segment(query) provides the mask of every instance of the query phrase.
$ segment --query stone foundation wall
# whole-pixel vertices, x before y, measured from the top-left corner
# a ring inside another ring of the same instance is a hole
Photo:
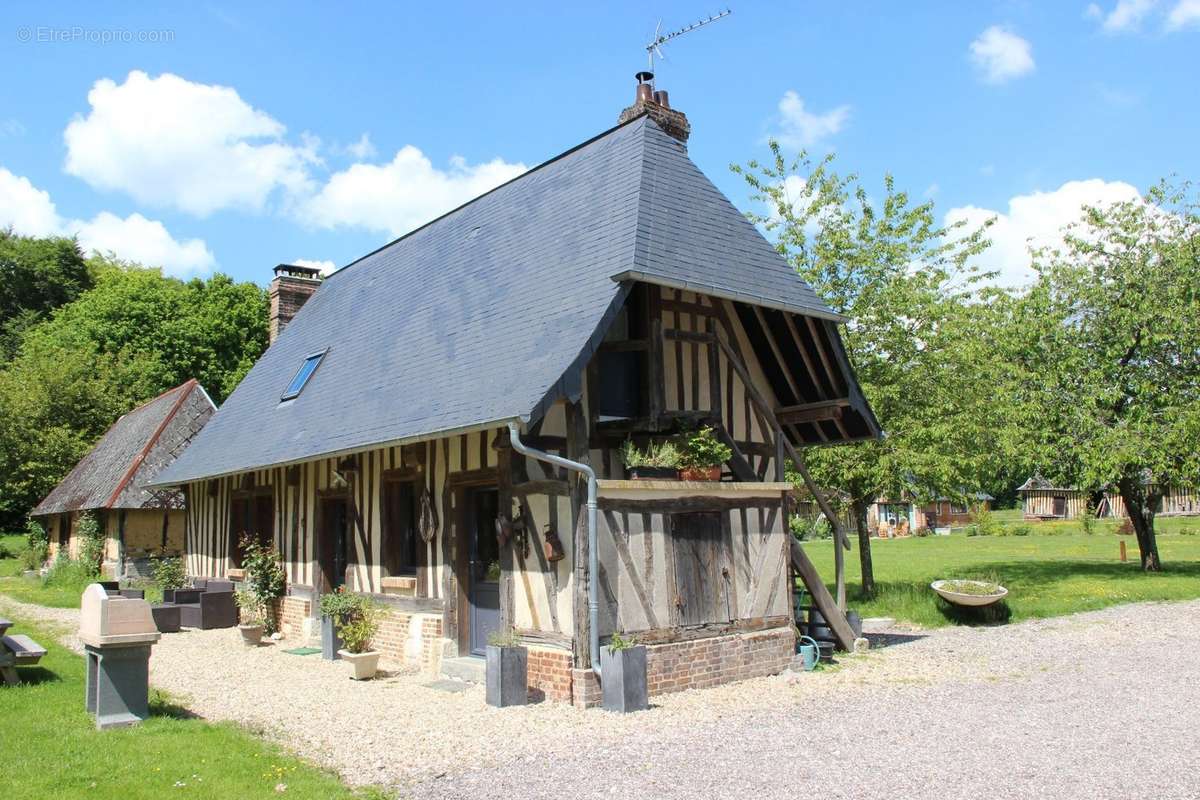
[[[308,617],[310,605],[308,600],[298,597],[286,596],[278,599],[274,602],[272,611],[279,623],[279,629],[283,636],[289,638],[298,638],[304,636],[304,620]]]

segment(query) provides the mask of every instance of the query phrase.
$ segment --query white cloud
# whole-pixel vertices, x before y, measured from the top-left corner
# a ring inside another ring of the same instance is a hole
[[[0,166],[0,227],[10,227],[18,234],[30,236],[64,235],[77,236],[81,247],[88,252],[113,253],[120,258],[151,266],[160,266],[168,274],[179,276],[209,273],[216,260],[201,239],[177,240],[173,238],[162,223],[135,213],[123,219],[109,212],[101,212],[89,221],[62,219],[47,192],[36,188],[27,178],[15,175]]]
[[[336,264],[331,260],[292,259],[289,263],[296,266],[300,266],[318,269],[323,276],[327,276],[336,270]]]
[[[1200,27],[1200,0],[1180,0],[1168,13],[1165,27],[1169,31],[1178,31],[1187,28]]]
[[[806,109],[803,99],[794,91],[788,89],[779,102],[778,107],[781,129],[775,138],[786,147],[799,149],[809,147],[843,129],[849,117],[850,109],[848,105],[839,106],[823,113],[815,113]]]
[[[1097,3],[1090,3],[1085,13],[1086,17],[1100,21],[1102,29],[1108,33],[1117,33],[1137,30],[1145,18],[1155,7],[1157,0],[1118,0],[1112,10],[1106,13]]]
[[[1062,243],[1061,231],[1063,227],[1080,219],[1082,207],[1086,205],[1105,205],[1139,198],[1139,191],[1128,183],[1098,179],[1066,182],[1057,189],[1047,192],[1039,191],[1010,198],[1006,212],[971,206],[953,208],[945,214],[945,224],[966,221],[966,231],[973,230],[994,216],[997,220],[987,233],[993,243],[978,260],[982,269],[1000,272],[996,282],[1005,286],[1026,286],[1034,276],[1030,266],[1029,251],[1030,247],[1056,246]]]
[[[58,233],[60,222],[55,205],[46,191],[38,189],[25,177],[15,175],[0,166],[0,227],[10,227],[18,234],[30,236],[44,236]]]
[[[202,217],[222,208],[262,209],[276,189],[292,194],[310,191],[309,167],[317,161],[314,141],[306,140],[297,145],[284,142],[285,127],[267,114],[248,105],[233,88],[195,83],[169,73],[153,78],[140,71],[132,71],[121,85],[105,78],[96,82],[87,96],[91,108],[86,116],[77,115],[63,132],[67,150],[65,170],[98,189],[124,191],[142,203],[176,208]]]
[[[342,151],[359,161],[363,161],[372,158],[377,154],[377,150],[371,141],[367,133],[363,133],[359,140],[342,148]]]
[[[526,171],[525,165],[496,159],[482,164],[470,165],[460,157],[452,158],[448,169],[440,170],[416,147],[408,145],[398,151],[392,161],[384,164],[357,163],[332,175],[324,186],[297,210],[300,220],[317,227],[332,228],[347,226],[378,230],[400,235]]]
[[[984,80],[989,83],[999,84],[1033,72],[1035,68],[1031,45],[1026,39],[1000,26],[991,26],[981,33],[969,46],[971,60],[982,73]]]
[[[89,221],[75,220],[65,224],[66,231],[77,236],[84,250],[113,254],[122,259],[150,266],[161,266],[165,273],[178,276],[209,273],[214,265],[214,257],[201,239],[175,240],[160,221],[150,220],[138,213],[121,218],[109,212],[102,212]]]

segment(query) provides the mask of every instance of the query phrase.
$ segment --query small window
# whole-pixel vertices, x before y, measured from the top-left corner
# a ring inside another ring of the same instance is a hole
[[[288,386],[281,398],[282,401],[293,399],[300,394],[328,351],[323,351],[308,356],[299,370]]]

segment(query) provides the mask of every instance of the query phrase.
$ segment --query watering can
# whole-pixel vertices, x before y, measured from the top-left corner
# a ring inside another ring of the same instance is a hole
[[[809,671],[814,670],[820,656],[820,649],[817,641],[811,637],[805,635],[801,635],[798,640],[797,648],[797,653],[801,656],[804,670]],[[807,640],[808,644],[803,643]]]

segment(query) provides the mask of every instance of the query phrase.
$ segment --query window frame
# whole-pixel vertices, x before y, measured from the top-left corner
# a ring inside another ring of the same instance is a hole
[[[289,382],[280,398],[280,402],[285,402],[295,399],[300,396],[322,364],[330,348],[325,349],[311,353],[305,357],[300,367]],[[293,388],[301,377],[309,363],[313,363],[313,367],[293,391]]]
[[[422,552],[426,543],[421,539],[417,529],[419,525],[422,482],[420,476],[413,474],[385,474],[379,488],[383,542],[380,555],[380,567],[387,577],[416,577],[423,564]],[[399,561],[406,562],[408,554],[393,537],[401,521],[393,517],[394,510],[388,492],[405,490],[411,492],[410,517],[408,529],[409,541],[406,545],[412,549],[412,563],[402,563],[399,570],[393,570],[393,556],[399,556]]]

